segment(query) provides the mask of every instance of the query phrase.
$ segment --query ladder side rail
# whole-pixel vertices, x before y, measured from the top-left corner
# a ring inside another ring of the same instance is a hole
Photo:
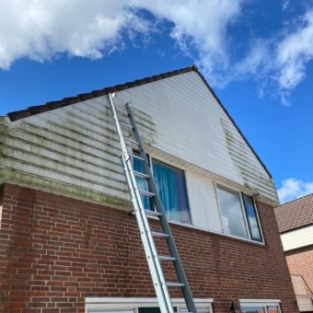
[[[145,210],[142,204],[141,198],[133,171],[131,161],[126,146],[123,135],[116,112],[112,97],[112,94],[109,94],[109,100],[113,114],[113,116],[119,137],[120,142],[123,155],[122,156],[122,162],[126,178],[130,192],[133,205],[145,252],[158,301],[162,313],[174,313],[173,307],[171,301],[161,266],[153,239],[148,220],[145,213]]]
[[[144,222],[142,217],[147,218],[145,214],[140,195],[137,188],[133,186],[132,172],[124,158],[121,158],[127,180],[129,183],[129,187],[136,217],[137,219],[141,237],[146,255],[150,271],[156,292],[161,312],[174,313],[170,297],[168,292],[166,283],[164,278],[163,273],[156,249],[155,248],[154,244],[150,244],[153,242],[152,234],[148,222],[146,223]],[[127,162],[131,162],[130,158]],[[148,240],[145,236],[149,237]],[[156,267],[158,269],[155,271]],[[159,273],[162,273],[160,276]]]
[[[171,232],[169,224],[165,215],[165,212],[159,196],[158,195],[158,191],[155,184],[151,170],[149,166],[145,151],[137,128],[135,119],[130,107],[130,101],[125,106],[128,114],[129,114],[130,121],[134,131],[135,137],[138,143],[139,147],[140,156],[145,159],[144,166],[144,172],[149,176],[148,180],[150,191],[157,195],[154,198],[156,208],[159,213],[161,213],[160,218],[161,225],[164,233],[170,235],[166,238],[171,256],[175,258],[174,265],[177,276],[180,282],[184,284],[184,287],[182,287],[182,292],[184,296],[187,307],[189,312],[198,313],[195,305],[190,287],[183,268],[180,257]]]

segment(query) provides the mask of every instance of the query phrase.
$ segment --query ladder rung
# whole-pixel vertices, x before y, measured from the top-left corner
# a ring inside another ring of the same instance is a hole
[[[139,193],[145,196],[152,197],[156,196],[154,195],[156,194],[148,191],[143,190],[139,190]]]
[[[135,158],[139,160],[144,161],[144,160],[141,156],[132,154],[133,153],[129,153],[129,156],[133,158]]]
[[[175,282],[166,282],[166,285],[169,287],[184,287],[185,285],[183,283]]]
[[[120,125],[129,129],[133,130],[133,127],[125,123],[121,122],[120,121]]]
[[[158,256],[160,260],[169,261],[176,261],[176,258],[169,256],[160,255]]]
[[[124,139],[137,145],[138,145],[138,142],[133,139],[128,137],[124,137]]]
[[[147,215],[148,215],[156,217],[162,216],[162,214],[156,211],[145,210],[146,214]]]
[[[168,234],[159,232],[151,231],[151,234],[156,237],[164,237],[165,238],[170,236]]]
[[[140,177],[145,178],[149,178],[150,176],[141,172],[135,171],[134,169],[133,173],[134,171],[134,175]]]

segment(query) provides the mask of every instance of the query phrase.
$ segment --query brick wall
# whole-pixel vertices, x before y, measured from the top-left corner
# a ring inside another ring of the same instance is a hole
[[[312,294],[313,292],[313,245],[306,247],[288,252],[286,254],[287,263],[289,268],[290,274],[297,274],[302,276],[306,282]]]
[[[3,208],[0,235],[0,312],[11,313],[38,312],[42,313],[77,312],[84,312],[84,297],[155,297],[154,291],[143,251],[134,216],[130,216],[125,212],[89,203],[30,189],[7,184],[3,188]],[[229,312],[230,303],[241,298],[264,299],[281,299],[283,313],[298,312],[294,304],[295,299],[287,266],[282,250],[274,214],[272,208],[259,202],[259,213],[266,243],[266,247],[259,245],[177,225],[172,225],[172,230],[195,298],[214,298],[213,308],[215,313]],[[170,281],[174,280],[172,268],[168,266],[165,271]],[[172,290],[172,296],[181,297],[180,291]],[[162,244],[159,241],[161,253],[166,253]]]

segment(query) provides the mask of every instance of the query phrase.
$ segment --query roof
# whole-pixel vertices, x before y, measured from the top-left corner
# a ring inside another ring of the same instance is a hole
[[[279,232],[282,233],[286,232],[300,228],[313,224],[313,194],[311,194],[300,198],[286,203],[282,205],[275,208],[274,210],[278,224]]]
[[[294,288],[295,293],[296,295],[309,296],[313,295],[306,281],[302,276],[303,275],[295,274],[291,274],[292,283]]]
[[[200,73],[195,65],[191,65],[193,66],[189,67],[145,78],[131,82],[129,82],[111,87],[104,88],[100,90],[95,90],[88,93],[80,94],[76,96],[67,98],[57,101],[48,102],[42,105],[32,106],[24,110],[7,113],[11,121],[15,121],[35,115],[57,109],[77,103],[86,100],[106,95],[112,93],[149,83],[170,77],[194,71],[197,72],[200,77],[204,83],[208,88],[231,121],[247,144],[270,178],[272,178],[271,174],[266,167],[241,131],[220,101],[201,73]]]

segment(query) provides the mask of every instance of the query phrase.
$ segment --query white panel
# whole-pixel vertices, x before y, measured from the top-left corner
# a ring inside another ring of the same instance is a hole
[[[297,297],[297,301],[299,309],[300,312],[304,312],[313,311],[312,299],[311,298],[307,298]]]
[[[268,199],[277,200],[276,190],[272,181],[258,160],[220,106],[214,98],[197,73],[193,72],[173,77],[119,92],[115,101],[121,106],[128,100],[132,101],[141,132],[144,133],[148,124],[150,129],[145,142],[158,149],[210,172],[257,191],[264,195]],[[151,132],[151,128],[156,130]]]
[[[284,251],[287,251],[307,246],[313,244],[313,226],[310,226],[288,232],[281,235],[281,238],[283,246]]]
[[[215,195],[214,188],[212,181],[206,178],[200,176],[189,171],[187,171],[186,174],[187,187],[190,206],[192,208],[191,212],[193,225],[204,229],[211,230],[218,232],[222,232],[222,228]]]

